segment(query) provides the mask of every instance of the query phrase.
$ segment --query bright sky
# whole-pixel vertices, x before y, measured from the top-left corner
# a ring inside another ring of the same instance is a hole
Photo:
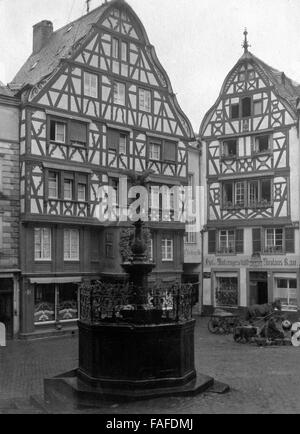
[[[191,121],[196,132],[198,132],[201,121],[206,112],[216,100],[223,82],[227,74],[242,54],[243,31],[246,26],[249,32],[250,51],[270,65],[284,72],[291,78],[300,82],[300,0],[128,0],[144,24],[151,43],[155,46],[158,57],[169,75],[174,91],[177,95],[180,105]],[[85,0],[0,0],[0,81],[9,82],[30,54],[32,47],[32,25],[44,19],[52,20],[55,30],[85,13]],[[99,6],[104,0],[91,0],[91,9]]]

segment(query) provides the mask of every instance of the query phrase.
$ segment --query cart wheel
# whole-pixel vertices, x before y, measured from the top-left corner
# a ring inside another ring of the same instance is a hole
[[[211,333],[215,334],[219,333],[220,329],[219,328],[219,324],[218,320],[217,320],[213,318],[211,318],[208,323],[208,329]]]

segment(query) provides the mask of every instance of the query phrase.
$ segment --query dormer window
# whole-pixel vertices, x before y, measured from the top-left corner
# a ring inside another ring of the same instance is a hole
[[[237,155],[237,140],[228,140],[223,142],[223,157],[236,157]]]
[[[254,147],[255,153],[268,153],[270,150],[270,136],[268,135],[263,135],[255,138],[255,149]]]
[[[251,102],[252,102],[250,97],[246,97],[242,99],[242,117],[250,117],[251,115]]]

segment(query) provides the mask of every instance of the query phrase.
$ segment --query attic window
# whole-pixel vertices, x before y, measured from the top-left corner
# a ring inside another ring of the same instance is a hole
[[[73,25],[71,25],[67,28],[66,33],[67,33],[71,31],[73,27]]]
[[[30,70],[31,70],[35,69],[39,62],[40,61],[36,61],[31,67]]]

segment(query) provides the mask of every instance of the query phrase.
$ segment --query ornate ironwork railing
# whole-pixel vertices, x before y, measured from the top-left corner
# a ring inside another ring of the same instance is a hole
[[[127,283],[119,284],[112,284],[101,282],[97,282],[93,284],[82,284],[80,288],[80,320],[85,323],[92,324],[98,324],[103,322],[152,323],[180,322],[192,319],[193,299],[193,285],[189,284],[175,284],[169,285],[159,284],[155,284],[147,288],[147,290],[134,288],[131,284]],[[146,303],[142,305],[137,306],[134,302],[137,292],[143,293]]]

